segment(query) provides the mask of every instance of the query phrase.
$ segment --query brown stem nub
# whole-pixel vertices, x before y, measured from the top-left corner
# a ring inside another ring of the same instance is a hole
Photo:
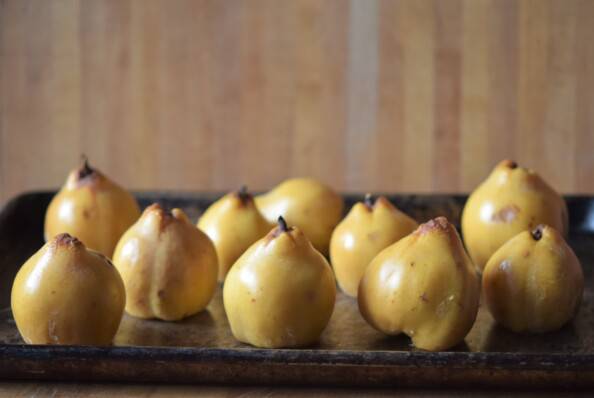
[[[94,173],[95,170],[90,167],[87,156],[84,154],[81,155],[81,160],[82,164],[78,172],[78,179],[82,179]]]
[[[75,246],[80,245],[83,243],[81,241],[67,233],[62,233],[54,237],[54,239],[55,245],[60,246],[60,245],[64,246],[66,245]]]
[[[364,198],[364,204],[370,209],[372,209],[374,205],[375,201],[375,200],[371,194],[369,193],[367,193]]]
[[[518,167],[518,164],[514,161],[510,161],[508,165],[508,166],[510,169],[514,169]]]
[[[535,241],[539,241],[542,237],[544,226],[545,225],[538,225],[535,229],[531,231],[531,234],[533,238]]]
[[[278,225],[281,232],[287,232],[289,229],[285,220],[282,216],[279,216],[278,219]]]
[[[241,202],[245,204],[251,197],[251,196],[248,191],[246,185],[242,185],[238,191],[237,192],[237,196],[240,200]]]

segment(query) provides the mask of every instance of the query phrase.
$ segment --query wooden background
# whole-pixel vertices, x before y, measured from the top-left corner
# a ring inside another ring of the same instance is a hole
[[[320,1],[316,0],[212,1],[171,0],[51,1],[0,0],[0,201],[24,190],[59,186],[84,151],[97,166],[126,186],[139,189],[227,190],[246,182],[252,189],[264,189],[291,175],[314,175],[342,190],[433,191],[470,191],[500,158],[510,157],[536,169],[561,191],[594,193],[594,0],[526,0]]]

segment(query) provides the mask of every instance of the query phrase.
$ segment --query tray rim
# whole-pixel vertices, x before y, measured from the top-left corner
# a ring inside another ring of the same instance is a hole
[[[431,352],[418,350],[410,351],[370,350],[284,349],[269,349],[250,347],[224,348],[211,348],[184,346],[103,346],[55,345],[0,344],[0,358],[29,359],[55,360],[60,359],[88,359],[92,357],[108,359],[142,359],[136,353],[149,356],[154,360],[177,360],[186,362],[233,361],[300,364],[355,365],[361,366],[378,365],[408,367],[431,366],[436,367],[435,358],[439,358],[437,367],[470,368],[482,367],[487,369],[504,367],[508,369],[549,370],[576,370],[583,371],[594,370],[594,353],[587,354],[581,353],[572,354],[566,353],[477,352],[457,351],[449,351]],[[560,364],[551,362],[552,357],[564,365],[560,368]]]

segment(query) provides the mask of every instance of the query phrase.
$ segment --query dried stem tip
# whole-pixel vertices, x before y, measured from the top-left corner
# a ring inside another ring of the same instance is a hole
[[[78,179],[82,179],[94,173],[95,170],[90,167],[87,156],[83,154],[82,156],[81,154],[81,166],[78,171]]]
[[[531,233],[532,236],[535,241],[539,241],[542,237],[544,226],[542,225],[538,225]]]
[[[250,195],[246,186],[247,185],[242,185],[236,194],[240,201],[245,204],[247,201],[251,199],[251,195]]]
[[[278,225],[281,232],[287,232],[289,229],[285,220],[282,216],[279,216],[278,219]]]

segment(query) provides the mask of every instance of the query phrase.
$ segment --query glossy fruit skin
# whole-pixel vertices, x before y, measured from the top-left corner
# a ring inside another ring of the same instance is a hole
[[[324,184],[312,178],[294,178],[286,180],[269,192],[255,198],[257,206],[269,223],[275,223],[279,216],[283,216],[289,224],[299,227],[317,250],[324,255],[328,255],[330,238],[334,229],[341,219],[344,206],[344,202],[341,196]]]
[[[524,332],[539,333],[557,330],[569,321],[576,313],[582,298],[584,281],[581,265],[577,257],[558,231],[547,225],[540,228],[541,239],[536,240],[530,231],[521,232],[498,249],[489,260],[485,268],[482,281],[485,301],[495,320],[504,327],[515,332]]]
[[[217,283],[218,262],[215,248],[208,236],[194,226],[180,209],[174,209],[170,212],[163,210],[157,203],[146,208],[139,220],[123,235],[116,248],[114,256],[114,263],[123,278],[127,296],[126,311],[130,315],[141,318],[156,318],[169,321],[179,320],[204,310],[213,297]]]
[[[491,255],[508,240],[523,231],[534,228],[540,224],[547,224],[552,226],[566,236],[568,229],[568,214],[566,204],[562,197],[533,171],[519,167],[513,162],[506,160],[498,164],[487,179],[471,194],[463,210],[462,217],[462,232],[465,244],[470,255],[479,268],[483,269]]]
[[[74,170],[70,174],[65,184],[52,200],[46,212],[45,221],[45,234],[46,240],[60,233],[67,233],[80,239],[87,247],[100,252],[111,258],[115,247],[122,234],[140,217],[140,209],[134,197],[128,192],[113,182],[96,170],[92,170],[92,173],[80,178],[80,170]]]
[[[372,259],[383,249],[414,231],[418,226],[417,222],[396,208],[385,197],[380,196],[372,206],[361,202],[356,203],[348,214],[334,230],[330,244],[330,254],[331,262],[337,280],[342,290],[350,296],[356,297],[360,280]]]
[[[479,278],[474,266],[465,251],[454,227],[443,216],[420,225],[416,231],[385,249],[376,256],[368,267],[359,286],[358,301],[360,312],[370,325],[384,333],[391,335],[404,333],[410,337],[414,345],[421,349],[432,351],[446,350],[460,343],[471,329],[475,320],[478,308],[480,291]]]
[[[17,327],[24,341],[29,344],[90,345],[111,345],[123,315],[125,300],[125,292],[122,280],[116,269],[105,256],[92,250],[87,250],[82,242],[66,234],[61,234],[52,239],[22,265],[14,280],[11,295],[11,307]]]
[[[252,244],[266,235],[273,227],[262,215],[256,207],[252,196],[246,193],[234,192],[226,195],[211,205],[199,219],[197,226],[209,236],[216,249],[219,262],[218,280],[223,281],[232,265]]]
[[[326,260],[310,243],[299,229],[295,227],[284,233],[275,227],[268,235],[251,246],[238,260],[230,270],[224,285],[223,296],[225,309],[233,334],[237,340],[259,347],[271,348],[308,346],[316,342],[327,325],[334,308],[336,293],[335,280],[330,266]]]

